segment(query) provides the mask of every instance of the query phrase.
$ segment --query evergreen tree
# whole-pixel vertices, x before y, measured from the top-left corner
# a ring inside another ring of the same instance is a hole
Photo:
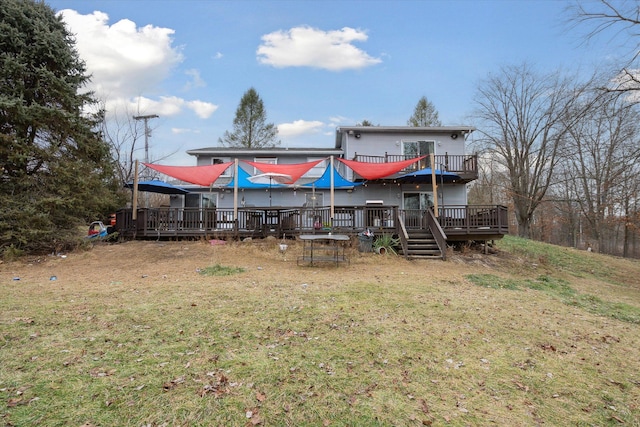
[[[266,113],[263,102],[257,92],[254,88],[250,88],[242,97],[233,122],[233,132],[226,131],[224,136],[218,140],[223,145],[231,147],[261,148],[272,147],[279,145],[280,141],[276,139],[278,131],[277,127],[272,123],[266,124]]]
[[[0,207],[0,254],[10,247],[26,251],[59,250],[77,242],[79,225],[100,218],[117,206],[117,183],[113,178],[113,163],[108,146],[95,131],[97,123],[95,119],[86,115],[87,107],[95,102],[90,94],[80,92],[88,80],[84,64],[78,57],[73,38],[51,8],[42,2],[33,0],[0,0]]]
[[[436,127],[442,125],[438,117],[438,113],[434,105],[424,96],[421,97],[416,106],[413,115],[408,119],[407,125],[415,127]]]

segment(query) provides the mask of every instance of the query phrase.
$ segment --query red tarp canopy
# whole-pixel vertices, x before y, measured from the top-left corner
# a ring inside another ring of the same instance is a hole
[[[212,165],[198,166],[172,166],[142,163],[143,165],[169,176],[187,182],[203,186],[211,186],[218,178],[229,166],[233,165],[233,162]]]
[[[398,162],[375,163],[365,162],[361,162],[339,158],[337,159],[346,165],[359,175],[368,180],[373,180],[383,178],[394,174],[414,163],[426,157],[427,156],[422,156]]]
[[[292,164],[272,164],[242,160],[246,163],[265,173],[272,172],[279,173],[291,176],[292,178],[291,182],[287,182],[287,184],[292,184],[298,180],[298,179],[312,168],[325,160],[323,159],[311,162]]]

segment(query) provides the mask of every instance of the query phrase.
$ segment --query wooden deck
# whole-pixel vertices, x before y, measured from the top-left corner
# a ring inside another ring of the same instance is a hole
[[[399,217],[407,229],[424,229],[429,228],[424,210],[402,210],[395,206],[339,206],[334,208],[334,217],[331,221],[329,208],[271,207],[238,209],[237,219],[234,220],[234,209],[162,208],[143,208],[137,210],[137,221],[132,220],[132,209],[122,209],[116,213],[116,229],[123,238],[158,239],[206,238],[229,239],[240,239],[248,237],[261,238],[269,236],[292,238],[302,234],[338,233],[354,236],[368,228],[376,234],[398,234]],[[498,205],[446,206],[439,208],[438,221],[446,237],[447,242],[479,240],[483,241],[499,239],[508,233],[507,207]]]

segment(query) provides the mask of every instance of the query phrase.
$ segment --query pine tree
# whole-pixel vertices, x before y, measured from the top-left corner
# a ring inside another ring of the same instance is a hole
[[[434,127],[441,126],[441,123],[438,117],[438,113],[434,105],[424,96],[421,97],[416,106],[413,115],[408,119],[407,125],[415,127]]]
[[[79,236],[77,226],[99,218],[117,205],[117,184],[113,178],[113,165],[108,146],[94,130],[97,122],[86,114],[87,107],[95,102],[90,94],[81,92],[88,79],[85,68],[76,51],[73,38],[62,21],[45,2],[31,0],[0,0],[0,207],[0,253],[11,246],[15,249],[32,251],[61,249]]]
[[[272,123],[266,124],[266,113],[263,102],[257,92],[254,88],[250,88],[242,97],[239,105],[236,111],[236,115],[233,124],[234,129],[233,132],[226,131],[224,136],[218,140],[223,145],[231,147],[260,148],[273,147],[279,145],[280,141],[276,139],[278,131],[277,127]]]

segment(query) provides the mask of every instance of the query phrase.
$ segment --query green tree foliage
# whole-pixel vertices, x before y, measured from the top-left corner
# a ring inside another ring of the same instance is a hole
[[[426,127],[441,126],[441,123],[438,117],[438,112],[433,104],[424,96],[421,97],[416,106],[413,115],[408,119],[407,125],[415,127]]]
[[[77,226],[99,218],[117,206],[117,183],[113,178],[113,163],[108,146],[95,131],[98,117],[88,117],[85,112],[94,101],[90,93],[79,93],[88,80],[83,62],[79,59],[72,36],[51,8],[42,2],[33,0],[0,0],[0,207],[0,253],[10,247],[30,251],[38,251],[67,248],[71,242],[79,237]]]
[[[274,147],[281,143],[277,138],[278,128],[272,123],[266,124],[266,113],[263,102],[257,92],[254,88],[250,88],[242,97],[233,122],[233,132],[226,131],[223,137],[218,140],[225,146],[233,147],[258,148]]]

